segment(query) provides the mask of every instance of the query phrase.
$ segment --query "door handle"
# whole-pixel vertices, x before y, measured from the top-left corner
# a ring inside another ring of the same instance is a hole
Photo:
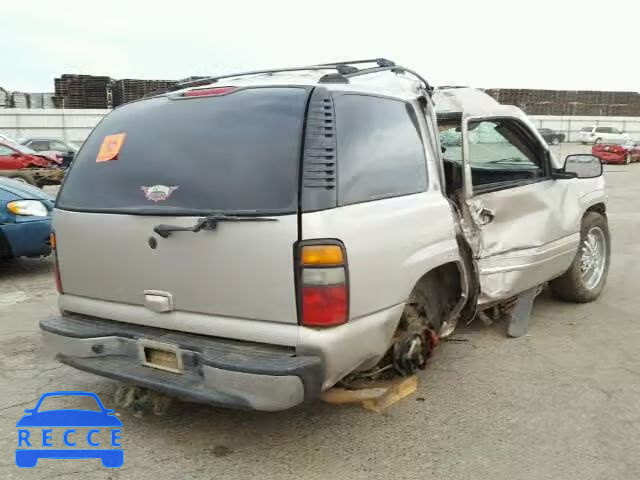
[[[482,223],[482,225],[485,225],[490,223],[494,220],[495,216],[495,211],[484,207],[480,210],[479,215],[480,219]]]

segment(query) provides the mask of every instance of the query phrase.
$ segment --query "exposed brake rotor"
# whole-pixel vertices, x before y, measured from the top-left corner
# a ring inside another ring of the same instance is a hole
[[[408,304],[401,320],[392,349],[393,367],[401,376],[409,376],[418,370],[426,368],[426,363],[438,341],[438,337],[435,331],[429,327],[427,320],[416,304]]]

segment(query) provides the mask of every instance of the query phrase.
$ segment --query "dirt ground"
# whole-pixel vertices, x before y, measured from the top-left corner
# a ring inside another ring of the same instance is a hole
[[[527,480],[541,479],[622,480],[640,478],[640,297],[640,164],[606,167],[609,196],[609,221],[613,236],[612,265],[604,294],[596,303],[584,305],[563,304],[546,295],[537,298],[529,335],[518,339],[505,338],[503,323],[485,327],[479,322],[461,329],[438,349],[427,370],[420,375],[419,391],[381,415],[353,407],[339,407],[316,403],[280,413],[239,412],[185,403],[174,404],[165,417],[134,418],[128,411],[116,410],[124,425],[122,437],[126,460],[122,469],[103,469],[98,460],[41,460],[35,469],[18,469],[13,462],[17,438],[16,420],[45,392],[55,390],[95,391],[110,408],[115,383],[57,364],[41,345],[37,325],[39,319],[56,313],[56,298],[48,259],[18,260],[0,265],[0,479],[56,478],[75,479],[249,478],[270,479],[368,479],[385,478]],[[564,145],[564,153],[586,147]]]

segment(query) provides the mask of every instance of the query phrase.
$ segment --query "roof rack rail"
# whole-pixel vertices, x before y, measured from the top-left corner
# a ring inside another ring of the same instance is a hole
[[[382,58],[366,59],[359,60],[343,61],[299,67],[258,70],[230,74],[219,76],[206,77],[201,79],[178,83],[170,87],[168,91],[173,91],[188,87],[201,86],[216,82],[221,79],[260,74],[275,73],[281,73],[291,71],[322,70],[334,68],[341,73],[354,73],[358,69],[355,67],[348,68],[353,64],[374,63],[381,67],[396,65],[393,61]]]
[[[332,67],[329,66],[313,65],[312,66],[284,68],[259,70],[235,73],[218,76],[207,77],[202,79],[187,82],[179,83],[169,88],[168,91],[172,91],[179,90],[184,88],[202,86],[217,82],[217,81],[222,79],[261,74],[290,72],[297,71],[320,70],[325,70]]]
[[[204,86],[218,81],[223,79],[262,74],[278,73],[302,71],[317,71],[331,69],[335,69],[336,73],[328,74],[321,77],[320,82],[325,83],[348,83],[348,79],[353,77],[385,71],[391,71],[395,73],[408,73],[414,76],[424,84],[426,90],[431,94],[434,90],[425,79],[415,72],[407,68],[396,65],[393,61],[383,58],[378,58],[374,59],[365,59],[359,60],[343,61],[299,67],[271,69],[258,70],[208,77],[191,81],[178,83],[168,88],[165,92],[176,91],[184,88]],[[374,63],[378,67],[359,69],[353,66],[355,64],[364,64],[367,63]],[[156,95],[163,92],[152,92]]]

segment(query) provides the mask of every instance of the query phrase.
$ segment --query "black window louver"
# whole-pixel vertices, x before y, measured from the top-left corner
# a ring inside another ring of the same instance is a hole
[[[302,183],[302,211],[311,211],[335,207],[337,203],[336,193],[337,181],[336,148],[337,144],[334,105],[330,94],[326,89],[316,88],[311,98],[308,110],[306,128],[303,160]]]

